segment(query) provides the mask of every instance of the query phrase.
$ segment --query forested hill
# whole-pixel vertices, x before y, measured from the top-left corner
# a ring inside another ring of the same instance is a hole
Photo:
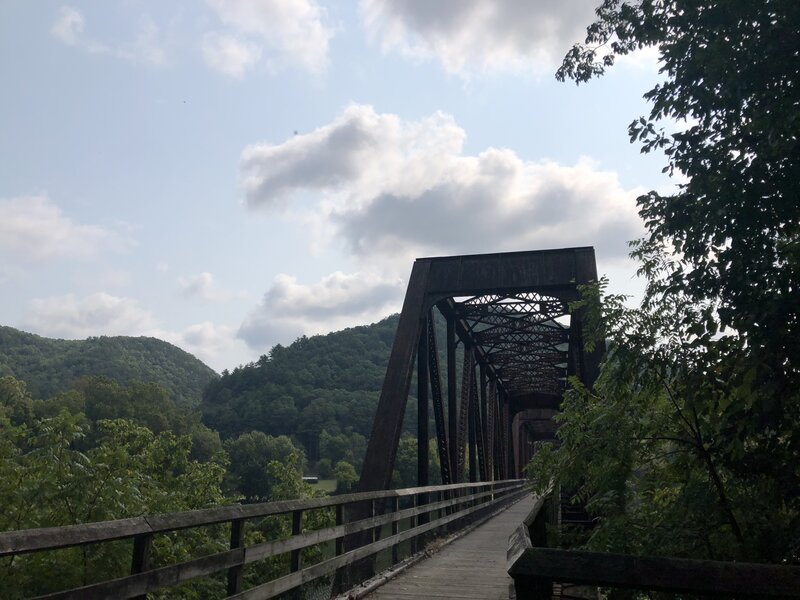
[[[10,375],[25,381],[32,395],[37,398],[47,398],[71,388],[76,379],[86,376],[106,376],[123,384],[135,381],[156,383],[165,388],[177,404],[197,406],[207,385],[218,378],[216,372],[192,355],[169,343],[150,337],[94,337],[83,340],[68,340],[47,338],[0,325],[0,376]]]
[[[224,374],[207,388],[201,408],[205,424],[218,431],[223,438],[230,438],[254,429],[272,435],[293,434],[303,445],[310,459],[317,459],[319,437],[323,430],[332,435],[369,435],[399,316],[394,315],[372,325],[355,327],[325,335],[300,338],[288,346],[278,345],[257,361]]]

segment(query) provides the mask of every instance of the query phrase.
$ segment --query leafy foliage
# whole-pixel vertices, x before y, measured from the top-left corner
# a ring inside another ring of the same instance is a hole
[[[25,381],[34,396],[38,398],[47,398],[71,389],[76,380],[89,376],[104,376],[123,384],[135,381],[159,384],[177,404],[195,407],[200,401],[204,388],[218,377],[215,372],[190,354],[164,341],[148,337],[92,337],[85,340],[70,340],[50,339],[17,330],[10,327],[0,326],[0,376],[9,375]]]
[[[292,452],[282,460],[272,460],[266,467],[267,475],[273,483],[270,499],[274,501],[315,497],[315,493],[311,486],[302,481],[302,467],[305,459],[300,453]],[[291,534],[291,520],[289,516],[266,517],[247,530],[245,544],[249,545],[271,540],[288,538]],[[289,570],[289,554],[283,554],[247,566],[245,570],[245,581],[248,587],[287,574]],[[316,510],[304,511],[301,526],[302,531],[311,531],[335,525],[335,512],[330,508]],[[302,549],[301,556],[304,565],[310,565],[327,557],[324,544]]]
[[[227,477],[228,488],[234,493],[239,493],[249,501],[262,501],[275,498],[276,494],[272,488],[277,484],[269,465],[292,462],[299,473],[298,479],[302,478],[302,472],[305,459],[287,436],[272,437],[258,431],[243,434],[235,439],[227,440],[225,446],[230,462]]]
[[[679,257],[651,283],[651,299],[678,289],[693,301],[714,301],[715,318],[696,322],[698,333],[713,335],[726,326],[739,333],[754,351],[764,352],[772,367],[762,367],[786,376],[783,386],[797,381],[799,370],[800,305],[797,301],[800,260],[800,88],[797,84],[800,58],[800,5],[792,0],[673,2],[646,0],[635,5],[615,0],[606,0],[598,10],[599,20],[588,28],[587,44],[573,47],[557,75],[585,82],[612,64],[616,55],[623,55],[645,46],[657,46],[665,80],[644,95],[652,106],[651,113],[630,123],[631,140],[642,142],[642,152],[662,149],[668,160],[665,171],[682,173],[687,179],[671,196],[651,192],[637,199],[650,236],[636,250],[645,265],[669,250]],[[662,122],[687,124],[685,129],[669,134]],[[611,51],[598,62],[597,50],[608,43]]]
[[[0,530],[55,526],[142,515],[148,513],[185,510],[215,505],[224,501],[220,486],[225,467],[214,462],[198,462],[190,459],[191,438],[166,432],[158,434],[125,419],[103,420],[91,426],[82,414],[70,414],[65,411],[54,417],[36,420],[24,425],[13,425],[0,406],[0,468],[2,472]],[[7,597],[36,595],[64,587],[84,585],[95,580],[124,575],[129,566],[130,548],[121,542],[48,553],[12,557],[0,563],[0,595]],[[153,557],[156,563],[215,547],[214,539],[202,535],[190,540],[163,540],[154,546]],[[81,448],[90,435],[97,440],[90,448]]]
[[[528,468],[539,489],[546,488],[553,474],[565,488],[574,491],[599,520],[588,539],[579,541],[596,550],[725,559],[781,561],[795,559],[800,505],[794,492],[797,481],[786,466],[796,460],[787,454],[797,452],[751,412],[753,399],[746,388],[729,387],[718,379],[722,355],[712,356],[712,349],[698,346],[690,327],[675,326],[684,318],[698,318],[695,303],[661,304],[651,308],[628,309],[620,296],[599,296],[604,284],[588,290],[583,304],[609,344],[608,356],[592,391],[575,380],[558,416],[560,448],[542,447]],[[800,412],[795,405],[784,417],[793,420],[793,431],[800,427]],[[791,462],[761,463],[764,446],[769,446],[774,458]]]
[[[341,494],[350,493],[355,491],[355,485],[358,480],[358,475],[353,465],[345,461],[338,461],[335,466],[334,471],[337,482],[336,492]]]
[[[630,124],[631,140],[642,142],[642,152],[662,149],[668,161],[665,171],[682,173],[686,179],[671,196],[650,192],[637,200],[649,234],[632,246],[648,286],[641,307],[629,309],[621,296],[603,296],[604,283],[586,289],[583,305],[594,341],[608,340],[609,352],[593,391],[576,384],[565,401],[559,448],[542,448],[529,469],[541,487],[553,473],[566,487],[574,489],[600,521],[584,543],[597,549],[778,562],[800,562],[800,475],[794,467],[800,460],[800,304],[797,300],[800,269],[800,207],[798,191],[800,159],[800,5],[789,0],[672,2],[645,0],[635,4],[606,0],[597,12],[599,20],[588,28],[587,44],[574,47],[557,74],[581,82],[603,73],[616,57],[646,46],[657,46],[665,80],[646,94],[652,112]],[[686,121],[686,129],[668,134],[663,122]],[[611,51],[598,62],[597,50],[606,44]]]
[[[48,400],[29,400],[28,418],[24,422],[30,422],[31,414],[40,417],[54,417],[65,411],[71,414],[81,414],[90,424],[109,419],[127,419],[156,433],[168,431],[180,435],[190,435],[192,443],[191,448],[192,458],[208,461],[223,450],[218,434],[200,423],[200,413],[185,406],[176,406],[164,388],[152,383],[132,382],[125,386],[105,377],[85,377],[75,382],[73,389],[59,394]],[[0,393],[25,384],[11,377],[2,377],[0,381]],[[91,435],[88,444],[93,444],[95,440]]]
[[[291,435],[302,445],[310,461],[328,458],[332,463],[344,459],[356,465],[363,459],[363,439],[369,436],[397,324],[397,317],[393,316],[373,325],[352,328],[322,336],[303,337],[286,347],[278,345],[256,362],[237,368],[232,373],[223,372],[222,377],[208,385],[201,408],[204,422],[227,439],[255,430],[274,436]],[[340,450],[344,442],[342,435],[351,446],[353,454],[345,456]]]

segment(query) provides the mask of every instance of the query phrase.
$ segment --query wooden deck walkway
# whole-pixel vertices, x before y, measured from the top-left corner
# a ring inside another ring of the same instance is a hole
[[[366,597],[371,600],[426,598],[439,600],[454,599],[508,600],[512,579],[507,575],[506,554],[509,536],[528,514],[533,506],[533,499],[529,495],[463,537],[444,547],[441,551],[415,565],[380,587]]]

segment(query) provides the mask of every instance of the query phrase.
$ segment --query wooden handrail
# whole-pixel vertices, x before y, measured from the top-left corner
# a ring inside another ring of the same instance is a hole
[[[394,563],[397,558],[397,544],[456,521],[497,509],[526,493],[523,479],[389,490],[312,499],[231,506],[69,526],[0,533],[0,556],[36,552],[124,539],[134,539],[131,575],[44,596],[48,599],[135,598],[156,590],[222,571],[228,571],[228,593],[230,598],[269,598],[381,551],[391,549]],[[164,567],[151,568],[146,557],[154,534],[227,522],[231,523],[231,541],[229,550]],[[249,547],[244,545],[243,528],[245,520],[292,513],[292,537],[264,542]],[[291,555],[289,574],[246,591],[241,590],[243,565],[286,553]],[[337,525],[302,533],[302,515],[305,510],[337,508]],[[387,499],[392,499],[387,511],[357,521],[345,522],[343,508],[348,505]],[[333,558],[302,568],[300,550],[334,540],[337,552]],[[344,553],[343,539],[356,533],[378,529],[385,525],[392,525],[391,534],[380,541],[375,534],[371,542]],[[399,498],[412,497],[415,501],[413,507],[400,509]],[[409,528],[401,532],[396,524],[405,519],[410,519]],[[432,501],[418,506],[415,500],[425,493]],[[440,518],[418,519],[424,515],[432,517],[437,510]]]
[[[56,527],[0,532],[0,557],[31,552],[123,539],[147,533],[156,533],[210,525],[242,519],[253,519],[290,513],[299,510],[305,511],[377,499],[412,496],[422,493],[449,492],[475,487],[499,486],[520,483],[525,480],[507,480],[498,482],[467,483],[348,494],[344,495],[241,505],[237,504],[196,510]]]
[[[740,597],[800,598],[800,567],[792,566],[630,555],[547,548],[544,527],[548,520],[546,505],[550,498],[538,497],[528,518],[510,535],[507,557],[509,574],[514,580],[517,599],[550,600],[553,582],[679,593],[725,595]]]

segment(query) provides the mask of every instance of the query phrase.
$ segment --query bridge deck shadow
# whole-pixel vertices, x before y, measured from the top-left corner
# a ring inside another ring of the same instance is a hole
[[[418,563],[383,585],[366,597],[371,600],[402,599],[413,598],[507,600],[512,579],[507,573],[506,553],[510,534],[519,526],[534,506],[532,496],[527,496],[467,534],[444,547],[430,557]]]

